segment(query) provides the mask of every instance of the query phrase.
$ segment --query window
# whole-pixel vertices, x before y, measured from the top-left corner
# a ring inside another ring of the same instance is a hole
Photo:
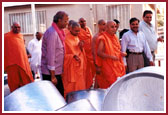
[[[33,31],[32,26],[33,28],[32,21],[32,16],[31,12],[25,12],[23,13],[15,13],[9,14],[9,28],[12,26],[13,22],[19,22],[21,27],[21,33],[26,34],[31,34],[33,33],[32,29]],[[36,14],[36,27],[37,31],[44,32],[46,29],[46,12],[44,11],[36,11],[35,16]]]
[[[119,30],[121,30],[127,28],[128,30],[129,26],[130,14],[130,5],[124,4],[118,4],[116,5],[111,5],[107,6],[108,16],[108,20],[111,20],[116,19],[120,21],[120,25]]]
[[[46,29],[46,13],[43,11],[37,11],[35,15],[36,15],[36,27],[37,31],[42,32],[44,33]]]

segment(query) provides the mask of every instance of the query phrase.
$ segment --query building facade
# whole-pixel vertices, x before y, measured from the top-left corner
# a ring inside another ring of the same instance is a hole
[[[32,11],[32,4],[28,4],[4,6],[4,33],[10,31],[12,23],[15,21],[19,22],[21,26],[21,32],[23,33],[26,44],[27,45],[30,40],[33,39],[35,31],[39,31],[44,33],[46,29],[50,26],[53,20],[53,16],[55,15],[57,11],[64,11],[69,15],[69,19],[72,20],[78,21],[79,18],[82,17],[86,19],[87,24],[91,29],[94,35],[97,31],[97,21],[100,19],[109,20],[118,19],[120,22],[120,26],[119,30],[121,30],[125,28],[129,29],[129,19],[132,17],[136,17],[141,20],[142,20],[142,14],[145,9],[149,9],[153,11],[154,13],[155,14],[155,9],[154,9],[149,5],[147,4],[40,4],[36,3],[38,4],[34,4],[35,20],[35,24],[33,23],[32,16],[33,12]],[[153,21],[155,22],[155,15],[154,15]],[[155,7],[155,5],[151,5],[153,6]]]

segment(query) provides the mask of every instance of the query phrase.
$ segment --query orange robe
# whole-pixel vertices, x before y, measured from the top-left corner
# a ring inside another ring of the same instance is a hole
[[[78,36],[74,36],[69,32],[66,36],[65,43],[65,47],[66,51],[64,59],[64,70],[63,77],[64,93],[64,98],[70,92],[81,90],[87,89],[86,88],[86,58],[84,50],[82,52],[78,46],[79,40]],[[76,55],[80,58],[81,62],[76,61],[74,57],[72,56]]]
[[[91,42],[95,42],[95,43],[91,45],[95,45],[91,47],[94,49],[92,49],[93,51],[92,52],[94,61],[96,65],[95,64],[95,68],[97,66],[101,66],[101,62],[100,60],[99,62],[100,58],[97,54],[98,47],[99,43],[98,37],[100,36],[102,32],[101,33],[97,33],[92,40],[95,40]],[[99,88],[97,81],[97,76],[99,79],[99,75],[101,74],[96,74],[95,79],[95,88]]]
[[[80,40],[84,41],[84,48],[86,53],[87,63],[86,82],[86,88],[89,89],[93,83],[93,78],[95,74],[95,69],[93,61],[93,57],[91,47],[91,43],[92,35],[90,30],[87,26],[86,29],[87,30],[85,30],[81,28],[80,27],[80,32],[78,36]]]
[[[8,76],[8,84],[11,91],[12,91],[19,87],[31,82],[34,81],[33,78],[27,56],[24,42],[23,37],[21,34],[14,34],[12,31],[7,33],[4,36],[4,70],[10,73]],[[13,68],[15,65],[15,70],[19,70],[17,71],[12,71],[11,66]],[[15,74],[17,73],[17,75],[13,76],[11,75],[12,73]],[[26,73],[23,75],[19,75],[22,73]],[[16,77],[18,78],[13,78]],[[19,86],[14,86],[17,85]],[[16,66],[17,64],[17,68]],[[21,72],[20,71],[21,68]],[[13,88],[14,87],[16,88]]]
[[[121,55],[121,48],[118,38],[117,39],[116,35],[111,36],[111,35],[106,32],[103,32],[101,36],[100,35],[98,39],[103,41],[105,46],[105,53],[109,55],[116,56],[120,59],[117,61],[107,58],[106,59],[102,59],[101,57],[97,59],[96,60],[101,68],[101,72],[100,76],[97,77],[97,80],[99,88],[107,88],[113,84],[117,79],[117,77],[123,77],[121,76],[125,75],[125,68],[122,56]]]
[[[68,28],[64,28],[63,30],[66,36],[69,32]]]

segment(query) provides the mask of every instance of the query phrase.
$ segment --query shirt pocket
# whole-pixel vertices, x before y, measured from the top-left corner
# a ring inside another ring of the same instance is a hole
[[[136,38],[134,39],[131,39],[129,42],[129,46],[137,46],[137,41],[135,39],[138,39]]]

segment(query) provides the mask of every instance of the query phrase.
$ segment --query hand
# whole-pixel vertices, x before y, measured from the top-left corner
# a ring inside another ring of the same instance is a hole
[[[111,59],[116,61],[119,60],[118,57],[114,56],[110,56]]]
[[[81,51],[83,51],[84,41],[80,41],[78,44],[79,47]]]
[[[73,58],[75,58],[76,61],[80,62],[81,61],[79,57],[76,55],[74,55]]]
[[[123,57],[127,56],[127,53],[125,52],[121,52],[121,56]]]
[[[55,76],[56,75],[52,76],[51,75],[51,80],[54,85],[57,85],[57,80]]]
[[[150,61],[150,66],[155,66],[155,65],[153,61]]]

